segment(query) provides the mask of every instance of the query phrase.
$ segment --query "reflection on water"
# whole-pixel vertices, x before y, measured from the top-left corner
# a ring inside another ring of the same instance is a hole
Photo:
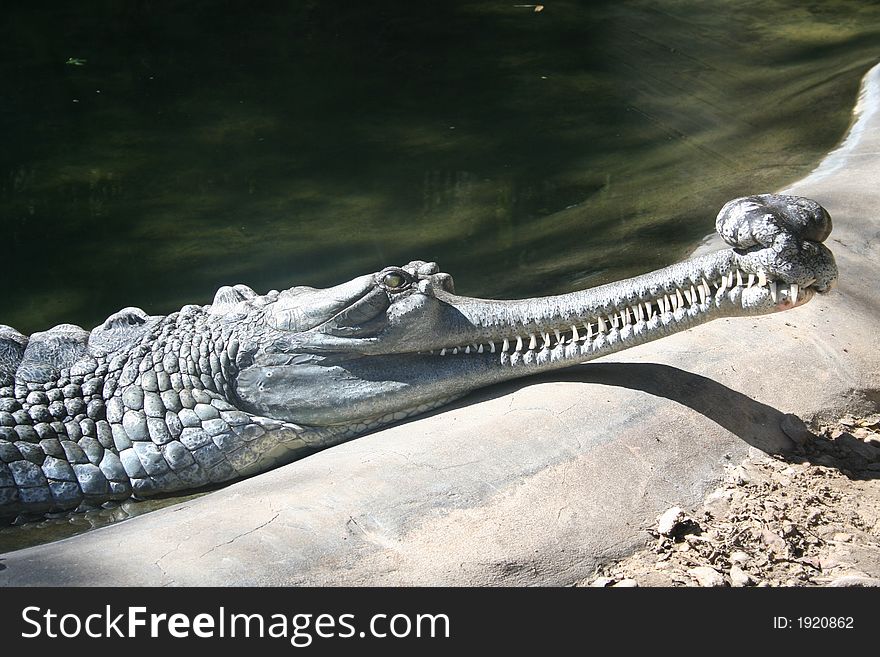
[[[305,1],[289,3],[99,2],[46,9],[33,4],[8,7],[0,33],[3,148],[0,152],[0,215],[3,223],[1,321],[27,333],[67,321],[91,328],[122,306],[139,306],[152,314],[167,314],[188,303],[208,303],[219,285],[245,283],[262,292],[295,284],[325,285],[414,259],[435,260],[456,278],[457,292],[479,296],[516,297],[565,292],[646,271],[678,259],[712,228],[716,211],[733,196],[774,190],[806,174],[844,134],[861,76],[875,60],[880,5],[852,0],[805,4],[795,0],[723,1],[551,2],[539,13],[512,1],[336,3]]]
[[[51,11],[30,5],[8,8],[0,52],[4,136],[0,162],[4,276],[0,320],[28,333],[65,321],[92,327],[119,308],[132,305],[163,315],[191,302],[207,303],[221,284],[247,283],[260,291],[299,284],[326,285],[410,259],[436,260],[455,277],[461,293],[488,296],[540,295],[599,283],[670,263],[712,228],[715,211],[732,196],[774,189],[805,174],[844,133],[860,76],[873,60],[880,6],[857,2],[645,2],[553,2],[539,13],[511,2],[330,3],[296,2],[258,9],[235,3],[90,3],[88,10],[74,2]]]
[[[59,540],[125,520],[168,506],[200,497],[205,491],[190,495],[138,501],[130,500],[119,503],[108,504],[106,508],[100,508],[80,513],[60,513],[38,520],[0,527],[0,554],[30,546]]]

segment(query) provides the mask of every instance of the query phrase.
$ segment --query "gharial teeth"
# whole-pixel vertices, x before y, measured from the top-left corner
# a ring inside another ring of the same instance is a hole
[[[751,288],[755,283],[756,278],[755,274],[749,273],[748,278],[746,286],[747,288]]]
[[[579,333],[577,328],[576,325],[572,325],[571,327],[573,335],[572,340],[573,343],[579,341],[580,339]]]
[[[739,287],[743,287],[744,283],[741,272],[738,268],[736,271],[736,276],[737,286]]]
[[[530,340],[528,348],[530,350],[535,350],[537,346],[537,342],[536,337],[534,334],[530,334]]]
[[[702,285],[704,290],[707,297],[712,295],[711,294],[711,289],[710,285],[704,276],[702,279]]]
[[[509,351],[510,346],[509,344],[509,340],[506,338],[504,338],[502,347],[502,351],[505,352]]]
[[[446,354],[446,348],[442,348],[439,353],[440,356],[445,356]]]
[[[799,286],[795,283],[789,284],[791,304],[795,304],[797,301],[799,290]]]
[[[557,344],[557,345],[562,342],[562,339],[560,331],[558,329],[554,329],[554,333],[556,338]]]
[[[490,353],[496,353],[496,348],[494,342],[495,341],[493,341],[489,343],[490,345]],[[506,339],[505,342],[506,344]]]
[[[470,346],[466,346],[465,349],[465,354],[469,354],[471,353],[471,349]]]
[[[766,273],[763,271],[759,271],[757,275],[758,283],[758,285],[762,287],[766,285],[767,284],[767,280]]]
[[[598,326],[598,331],[601,333],[605,333],[607,328],[602,316],[600,315],[598,318],[597,322]]]
[[[483,344],[481,344],[478,346],[477,353],[480,354],[484,353],[484,348]]]
[[[456,348],[453,348],[452,353],[453,355],[457,355],[459,350],[458,347],[454,347]]]
[[[777,285],[775,281],[769,281],[769,287],[771,298],[774,303],[777,302]]]
[[[551,343],[550,337],[548,332],[546,332],[542,334],[542,338],[544,343],[543,348],[549,348]]]
[[[521,336],[517,336],[516,349],[516,351],[522,351],[523,349],[523,341]]]
[[[698,290],[701,304],[705,304],[707,300],[707,295],[705,287],[702,284],[698,286]]]

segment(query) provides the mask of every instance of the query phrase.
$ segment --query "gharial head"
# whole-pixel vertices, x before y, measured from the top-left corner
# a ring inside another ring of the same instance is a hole
[[[455,295],[452,276],[440,272],[436,263],[420,261],[386,268],[328,289],[297,287],[261,298],[258,321],[253,320],[254,305],[250,304],[250,329],[239,333],[241,346],[231,387],[241,408],[263,415],[313,426],[368,425],[380,418],[395,419],[494,382],[575,364],[685,329],[717,317],[762,314],[799,306],[831,288],[838,275],[832,254],[821,242],[831,233],[831,218],[818,203],[804,198],[768,194],[737,199],[726,204],[718,216],[717,229],[732,247],[626,280],[563,295],[510,301],[490,300]]]

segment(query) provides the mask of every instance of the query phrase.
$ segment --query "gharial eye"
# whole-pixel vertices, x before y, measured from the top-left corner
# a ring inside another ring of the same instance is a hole
[[[410,275],[403,270],[394,268],[383,271],[379,277],[380,284],[386,289],[393,292],[401,291],[409,287],[412,281]]]

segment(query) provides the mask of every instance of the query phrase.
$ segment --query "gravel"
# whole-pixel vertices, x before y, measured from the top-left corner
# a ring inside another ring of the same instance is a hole
[[[699,508],[670,507],[647,532],[646,547],[623,559],[601,566],[594,576],[576,585],[613,586],[662,586],[743,587],[880,586],[880,413],[874,411],[860,416],[843,415],[826,422],[815,418],[809,425],[793,414],[784,416],[782,429],[796,442],[795,451],[782,457],[757,454],[729,468],[719,488],[711,492]]]

